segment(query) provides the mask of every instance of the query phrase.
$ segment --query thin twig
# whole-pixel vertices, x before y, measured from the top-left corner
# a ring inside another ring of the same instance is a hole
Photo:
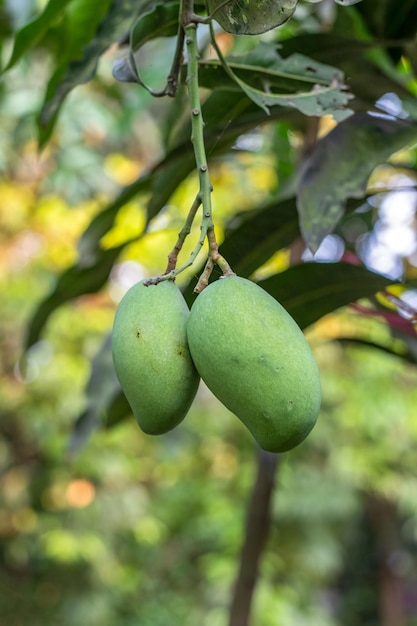
[[[168,274],[176,269],[177,262],[179,254],[183,246],[186,237],[190,234],[192,225],[199,207],[200,207],[201,203],[200,197],[198,195],[194,201],[190,209],[183,227],[179,233],[177,241],[174,247],[168,256],[168,263],[164,274]]]

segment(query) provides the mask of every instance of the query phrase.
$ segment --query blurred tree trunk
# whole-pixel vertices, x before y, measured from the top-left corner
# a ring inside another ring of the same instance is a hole
[[[271,507],[279,456],[259,449],[257,456],[257,473],[248,505],[245,528],[245,533],[240,558],[239,568],[232,598],[230,613],[229,626],[249,626],[250,615],[252,602],[259,571],[259,564],[269,531],[271,522]]]
[[[394,504],[373,494],[366,494],[366,508],[374,534],[377,554],[377,576],[379,607],[381,626],[404,626],[407,622],[404,601],[403,581],[393,566],[395,555],[400,553],[402,549],[402,544],[400,535],[398,513]]]

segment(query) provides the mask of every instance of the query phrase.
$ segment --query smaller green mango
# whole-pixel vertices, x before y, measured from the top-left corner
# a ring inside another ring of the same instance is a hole
[[[189,409],[195,396],[199,382],[199,376],[193,364],[187,343],[186,328],[189,315],[189,309],[180,291],[172,281],[163,281],[155,285],[145,286],[143,280],[130,288],[119,303],[114,322],[112,334],[112,348],[114,367],[122,388],[140,427],[145,433],[155,435],[164,433],[175,427],[183,420]]]
[[[196,299],[192,307],[187,327],[188,344],[196,367],[202,379],[217,398],[245,424],[261,447],[272,452],[285,452],[301,443],[314,426],[319,412],[321,397],[319,374],[312,352],[302,332],[293,319],[277,301],[258,285],[246,279],[235,276],[227,276],[209,285]]]

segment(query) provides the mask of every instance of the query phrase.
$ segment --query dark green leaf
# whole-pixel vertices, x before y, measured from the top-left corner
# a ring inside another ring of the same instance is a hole
[[[67,6],[72,0],[49,0],[49,1],[42,14],[33,21],[25,26],[17,33],[11,57],[3,71],[9,70],[22,58],[24,54],[39,42],[48,30],[64,13]]]
[[[132,417],[132,411],[124,394],[119,387],[118,392],[110,398],[108,404],[99,415],[96,411],[86,410],[77,418],[68,442],[68,451],[70,455],[76,454],[87,442],[92,433],[101,427],[108,428],[112,428],[129,417]]]
[[[110,428],[118,424],[124,420],[129,417],[133,417],[132,410],[123,392],[120,390],[113,398],[111,402],[103,415],[103,424],[106,428]]]
[[[218,22],[225,31],[238,35],[252,35],[264,33],[282,24],[290,18],[296,7],[298,0],[258,0],[256,3],[251,0],[207,0],[208,9],[210,16]]]
[[[74,454],[85,444],[91,433],[102,425],[111,426],[131,414],[131,409],[122,391],[114,369],[112,355],[111,332],[105,339],[100,349],[92,361],[90,378],[85,390],[86,400],[85,410],[77,419],[68,445],[69,453]]]
[[[177,35],[179,12],[179,2],[174,1],[170,2],[157,4],[153,9],[139,16],[131,30],[130,41],[131,52],[134,52],[150,40],[160,37],[168,37]]]
[[[237,274],[246,277],[250,275],[263,264],[277,251],[290,245],[299,235],[298,220],[295,197],[278,202],[274,202],[262,209],[245,214],[238,215],[231,221],[237,223],[237,227],[226,232],[225,239],[220,248],[220,252],[227,260]]]
[[[344,213],[347,199],[364,196],[368,179],[374,168],[385,161],[392,154],[405,146],[417,137],[417,125],[387,117],[359,113],[339,125],[319,142],[316,148],[306,162],[301,174],[297,198],[297,205],[300,217],[300,227],[306,243],[313,251],[317,250],[323,238],[333,230]]]
[[[382,39],[391,40],[392,48],[394,39],[404,40],[413,36],[417,31],[417,6],[414,0],[403,0],[401,3],[396,0],[367,0],[358,7],[358,11],[365,19],[367,28]],[[399,40],[398,48],[404,43]]]
[[[113,77],[122,82],[136,82],[143,86],[149,90],[142,80],[135,60],[134,53],[150,40],[160,37],[170,37],[176,35],[178,31],[179,7],[179,3],[175,1],[164,4],[157,4],[149,9],[149,11],[141,14],[132,28],[130,34],[129,53],[127,56],[117,60],[113,66]]]
[[[342,263],[306,263],[292,267],[285,271],[259,282],[259,285],[263,288],[281,303],[302,328],[306,327],[315,322],[325,315],[343,306],[351,303],[361,298],[369,297],[392,284],[392,280],[370,271],[363,267]]]

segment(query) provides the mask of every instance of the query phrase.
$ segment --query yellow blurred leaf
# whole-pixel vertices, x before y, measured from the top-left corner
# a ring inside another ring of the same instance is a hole
[[[120,185],[128,185],[134,182],[139,176],[141,172],[141,166],[124,155],[120,153],[111,153],[106,159],[104,163],[104,170],[109,177]]]
[[[104,249],[109,249],[120,245],[125,242],[140,236],[145,228],[146,219],[144,209],[137,204],[132,202],[127,204],[119,210],[114,227],[102,238],[100,243]]]

